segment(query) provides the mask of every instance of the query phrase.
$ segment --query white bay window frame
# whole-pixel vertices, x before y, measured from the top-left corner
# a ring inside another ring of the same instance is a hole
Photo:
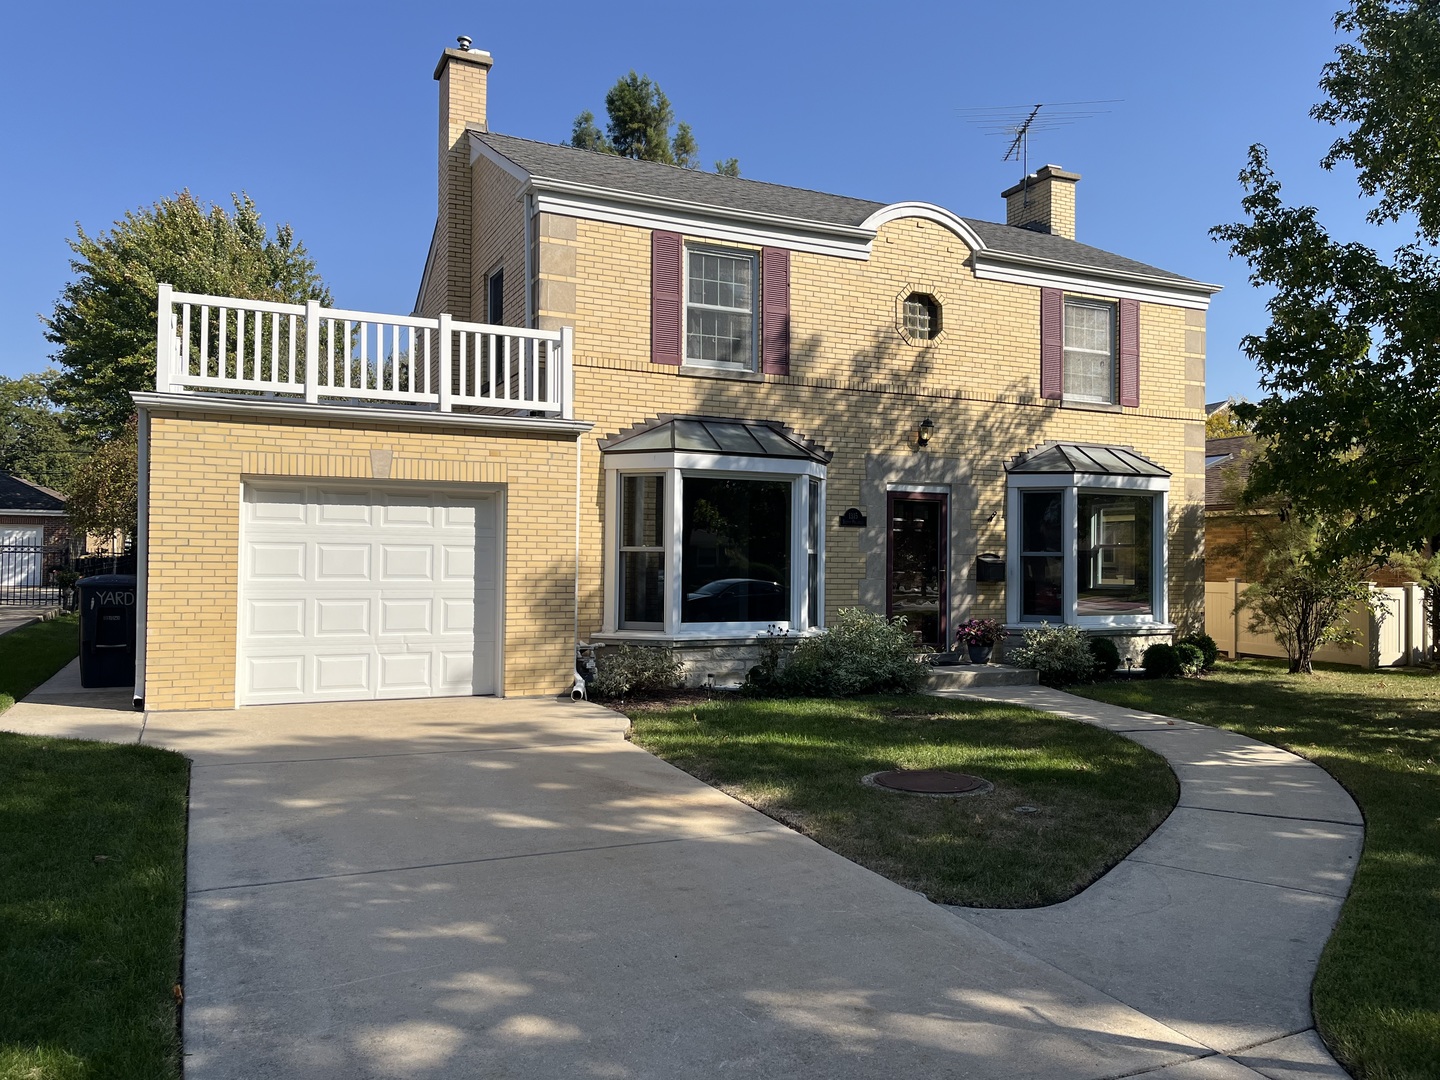
[[[653,453],[615,454],[605,459],[605,536],[603,634],[642,640],[652,639],[745,639],[776,630],[804,632],[824,627],[825,544],[823,527],[811,547],[811,499],[819,498],[817,521],[824,523],[826,466],[813,460],[662,451]],[[683,496],[686,477],[768,480],[790,483],[789,618],[781,621],[699,623],[682,621]],[[665,585],[663,628],[652,629],[620,627],[621,476],[631,474],[662,475]],[[814,587],[818,626],[809,625],[810,589]],[[808,568],[812,550],[817,556],[817,573],[812,586]]]
[[[1022,520],[1022,494],[1026,492],[1061,492],[1061,553],[1063,558],[1061,623],[1090,629],[1135,627],[1170,628],[1168,617],[1168,553],[1167,536],[1169,477],[1073,473],[1011,473],[1007,481],[1007,625],[1017,628],[1032,628],[1047,618],[1023,615]],[[1153,497],[1151,549],[1151,612],[1147,614],[1077,615],[1077,569],[1080,556],[1079,499],[1082,493],[1148,495]]]

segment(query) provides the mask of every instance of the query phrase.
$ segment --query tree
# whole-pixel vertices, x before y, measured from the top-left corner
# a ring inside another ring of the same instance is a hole
[[[70,526],[77,536],[91,534],[109,537],[118,532],[133,537],[137,526],[138,485],[137,421],[132,417],[116,435],[98,443],[93,452],[76,466],[71,479],[67,509]]]
[[[1206,416],[1206,439],[1212,439],[1232,437],[1252,434],[1251,429],[1237,418],[1231,401]]]
[[[1258,364],[1267,396],[1256,405],[1236,405],[1236,414],[1270,444],[1251,475],[1252,490],[1261,495],[1286,491],[1299,512],[1340,522],[1326,547],[1358,557],[1409,549],[1440,531],[1440,264],[1440,155],[1434,154],[1440,128],[1440,5],[1433,0],[1354,0],[1334,18],[1337,29],[1351,37],[1324,69],[1320,84],[1327,98],[1311,110],[1313,118],[1344,129],[1320,164],[1327,170],[1345,162],[1353,165],[1361,194],[1377,199],[1367,218],[1376,227],[1400,225],[1406,240],[1389,256],[1364,243],[1336,241],[1322,225],[1316,207],[1287,207],[1263,145],[1253,145],[1241,176],[1247,220],[1211,230],[1251,267],[1251,283],[1271,290],[1269,327],[1242,340],[1242,349]]]
[[[76,278],[65,286],[48,323],[47,338],[59,347],[52,357],[64,370],[51,387],[52,399],[66,409],[66,426],[86,438],[110,439],[119,435],[133,410],[130,391],[154,388],[157,283],[167,281],[182,291],[296,303],[314,298],[329,306],[333,301],[304,245],[296,241],[289,225],[278,226],[272,239],[248,195],[233,195],[233,215],[218,206],[203,207],[187,191],[151,206],[126,213],[110,230],[92,238],[77,226],[77,237],[69,241]]]
[[[583,149],[694,169],[698,168],[698,146],[690,126],[682,121],[676,124],[673,109],[666,95],[648,76],[639,75],[633,70],[619,80],[606,94],[607,133],[602,133],[596,123],[594,114],[587,110],[577,116],[572,126],[571,145]],[[738,159],[716,161],[715,172],[739,177]]]
[[[0,473],[7,473],[63,492],[67,490],[70,473],[75,465],[78,447],[62,426],[61,417],[51,402],[50,391],[58,372],[48,370],[38,374],[27,374],[13,379],[0,376]]]
[[[1255,633],[1271,633],[1287,652],[1290,673],[1312,674],[1314,653],[1323,643],[1352,644],[1360,640],[1347,617],[1372,605],[1372,592],[1366,575],[1373,563],[1362,556],[1330,554],[1323,542],[1337,525],[1334,521],[1315,517],[1304,518],[1290,511],[1257,517],[1246,576],[1252,583],[1241,596],[1239,606],[1250,611],[1249,629]]]

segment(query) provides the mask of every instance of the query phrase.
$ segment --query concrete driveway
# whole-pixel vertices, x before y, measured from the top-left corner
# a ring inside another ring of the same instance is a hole
[[[193,756],[185,1013],[186,1073],[191,1080],[274,1077],[819,1078],[925,1075],[980,1077],[1113,1077],[1203,1057],[1212,1051],[913,894],[827,851],[622,740],[623,717],[591,705],[530,700],[454,699],[406,703],[277,707],[148,717],[145,739]]]
[[[1072,903],[1038,912],[957,914],[858,867],[625,742],[623,717],[596,706],[546,700],[463,699],[264,708],[140,716],[55,699],[18,704],[0,725],[39,732],[133,739],[177,749],[193,757],[183,1033],[188,1080],[273,1077],[784,1078],[923,1076],[982,1078],[1093,1078],[1144,1075],[1161,1080],[1232,1080],[1337,1076],[1310,1034],[1275,1043],[1293,1006],[1286,994],[1264,1053],[1248,1059],[1210,1036],[1182,1000],[1151,1001],[1155,984],[1182,988],[1216,968],[1250,989],[1253,940],[1213,941],[1204,924],[1232,926],[1246,911],[1216,911],[1213,894],[1188,908],[1172,883],[1134,882],[1131,896],[1108,900],[1126,864]],[[1266,902],[1290,906],[1304,962],[1289,976],[1301,1001],[1339,896],[1315,920],[1282,889]],[[1065,949],[1084,936],[1083,903],[1094,903],[1102,970],[1094,974]],[[1168,970],[1177,934],[1194,945],[1194,965]],[[1277,975],[1255,970],[1258,987]]]

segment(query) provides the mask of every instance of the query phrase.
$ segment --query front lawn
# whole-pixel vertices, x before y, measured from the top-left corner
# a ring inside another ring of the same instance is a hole
[[[1329,666],[1312,676],[1286,674],[1282,661],[1245,660],[1222,664],[1204,679],[1109,683],[1074,691],[1096,699],[1222,727],[1288,749],[1320,765],[1347,788],[1365,815],[1365,849],[1338,925],[1323,954],[1313,990],[1313,1004],[1319,1029],[1335,1054],[1360,1080],[1416,1080],[1440,1076],[1440,673],[1424,669],[1369,672]]]
[[[0,714],[52,676],[78,655],[78,615],[68,614],[52,620],[30,624],[0,636]]]
[[[177,754],[148,747],[0,734],[0,1013],[0,1078],[8,1080],[74,1080],[104,1077],[119,1080],[163,1080],[180,1076],[175,988],[180,970],[188,761]]]
[[[1130,852],[1167,816],[1177,799],[1178,785],[1161,758],[1118,735],[1016,706],[948,700],[919,695],[838,700],[761,700],[727,697],[696,704],[632,708],[632,741],[845,856],[940,903],[985,907],[1027,907],[1054,903],[1076,894]],[[936,768],[979,775],[996,785],[990,794],[948,800],[896,794],[861,785],[862,776],[894,768]]]

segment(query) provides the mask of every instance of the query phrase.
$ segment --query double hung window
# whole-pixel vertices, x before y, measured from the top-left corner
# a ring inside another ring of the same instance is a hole
[[[750,370],[755,368],[755,345],[757,260],[756,253],[687,245],[686,252],[685,363]]]
[[[1064,306],[1064,396],[1071,399],[1112,404],[1115,400],[1116,376],[1115,305],[1106,302],[1067,297]]]

